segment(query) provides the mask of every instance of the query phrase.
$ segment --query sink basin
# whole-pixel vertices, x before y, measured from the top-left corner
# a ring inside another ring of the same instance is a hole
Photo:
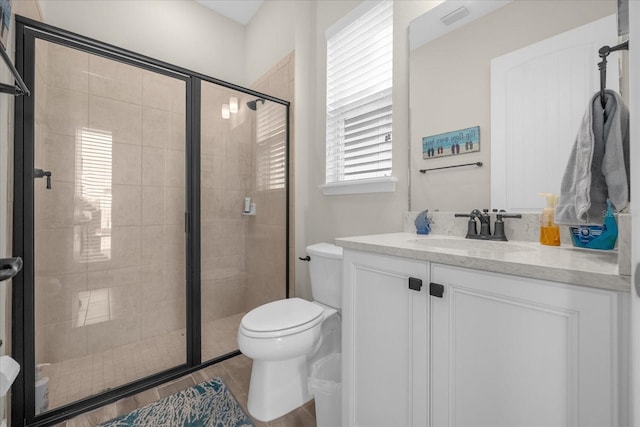
[[[466,239],[462,238],[443,236],[431,236],[422,238],[411,239],[411,241],[426,248],[442,249],[471,250],[482,250],[507,253],[512,252],[527,252],[537,250],[533,247],[511,242]]]

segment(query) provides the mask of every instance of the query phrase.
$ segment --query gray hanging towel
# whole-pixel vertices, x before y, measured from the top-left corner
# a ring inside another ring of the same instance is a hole
[[[561,190],[555,213],[555,220],[557,224],[578,225],[603,225],[608,198],[617,211],[624,209],[629,203],[630,170],[629,147],[629,111],[616,91],[606,90],[606,105],[603,111],[599,92],[593,96],[581,123],[561,184]]]

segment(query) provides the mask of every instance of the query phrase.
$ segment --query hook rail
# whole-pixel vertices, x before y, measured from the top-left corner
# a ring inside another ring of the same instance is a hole
[[[452,168],[475,165],[482,168],[483,164],[482,162],[474,162],[472,163],[468,163],[455,165],[440,167],[433,168],[427,169],[422,169],[418,171],[423,174],[429,171],[444,169]]]

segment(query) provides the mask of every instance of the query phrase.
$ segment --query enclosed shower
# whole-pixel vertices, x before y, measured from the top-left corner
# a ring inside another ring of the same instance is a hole
[[[258,305],[288,296],[288,102],[265,93],[230,84],[28,20],[18,18],[18,66],[34,93],[16,104],[16,152],[14,249],[25,261],[25,271],[14,295],[14,352],[24,368],[14,393],[12,412],[28,425],[47,424],[114,398],[171,379],[193,369],[237,354],[237,328],[244,313]],[[261,80],[291,84],[286,66],[284,75],[276,69]],[[245,210],[245,198],[253,209]]]

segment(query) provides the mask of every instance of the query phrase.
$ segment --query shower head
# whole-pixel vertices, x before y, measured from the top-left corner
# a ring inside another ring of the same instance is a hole
[[[247,104],[248,108],[254,111],[256,111],[257,107],[257,102],[261,102],[263,105],[265,101],[266,100],[262,98],[258,98],[255,100],[247,102]]]

